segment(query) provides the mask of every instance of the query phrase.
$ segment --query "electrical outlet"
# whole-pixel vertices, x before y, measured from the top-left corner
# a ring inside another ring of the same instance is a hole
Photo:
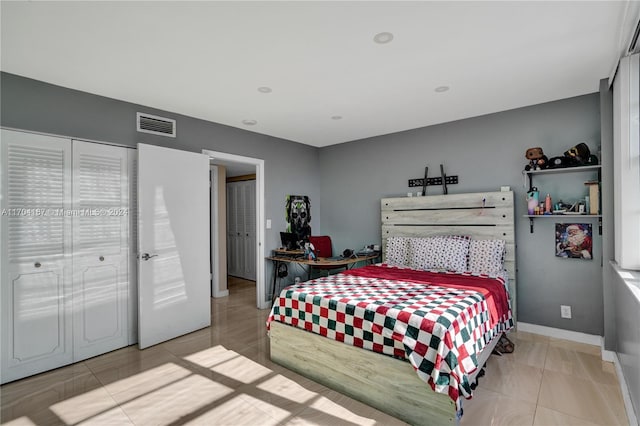
[[[560,306],[561,310],[561,318],[571,319],[572,318],[571,307],[572,306],[566,305],[562,305]]]

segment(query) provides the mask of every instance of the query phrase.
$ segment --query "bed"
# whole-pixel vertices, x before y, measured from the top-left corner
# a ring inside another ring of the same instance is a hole
[[[286,287],[275,302],[268,320],[272,360],[284,366],[412,424],[453,424],[461,416],[463,400],[472,394],[472,385],[502,333],[513,327],[516,319],[515,265],[513,211],[513,192],[487,192],[410,198],[390,198],[381,200],[383,263]],[[497,243],[503,250],[499,268],[490,271],[454,273],[445,270],[465,271],[468,266],[486,263],[483,257],[496,257],[486,251]],[[464,267],[460,266],[460,247],[467,247]],[[450,254],[442,244],[454,249]],[[473,254],[469,249],[473,241]]]

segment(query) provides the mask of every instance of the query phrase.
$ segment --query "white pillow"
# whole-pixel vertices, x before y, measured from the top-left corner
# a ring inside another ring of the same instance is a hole
[[[505,240],[471,240],[469,248],[469,271],[483,274],[494,275],[502,271],[504,268]]]

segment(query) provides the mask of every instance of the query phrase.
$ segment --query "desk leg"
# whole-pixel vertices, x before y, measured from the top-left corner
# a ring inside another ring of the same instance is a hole
[[[272,305],[275,300],[276,292],[276,284],[278,269],[279,265],[279,261],[275,260],[272,262],[274,263],[273,280],[272,299]]]

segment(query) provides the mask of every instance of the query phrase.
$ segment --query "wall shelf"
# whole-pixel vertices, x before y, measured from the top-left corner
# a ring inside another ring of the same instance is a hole
[[[588,166],[581,166],[561,168],[550,169],[536,170],[523,171],[524,174],[532,175],[539,174],[550,174],[567,173],[571,173],[593,171],[601,171],[601,165],[590,165]]]
[[[600,218],[603,216],[601,215],[582,214],[574,215],[573,215],[551,214],[553,215],[523,215],[523,217],[534,218]]]
[[[597,172],[598,176],[598,182],[601,182],[601,165],[590,165],[586,166],[582,166],[550,169],[522,171],[522,173],[528,177],[529,191],[533,191],[533,175],[545,175],[569,173],[592,172]],[[534,219],[547,218],[561,218],[565,219],[590,218],[598,218],[599,230],[599,234],[602,235],[602,215],[585,214],[569,215],[554,214],[552,215],[522,215],[530,220],[530,233],[534,233]]]

